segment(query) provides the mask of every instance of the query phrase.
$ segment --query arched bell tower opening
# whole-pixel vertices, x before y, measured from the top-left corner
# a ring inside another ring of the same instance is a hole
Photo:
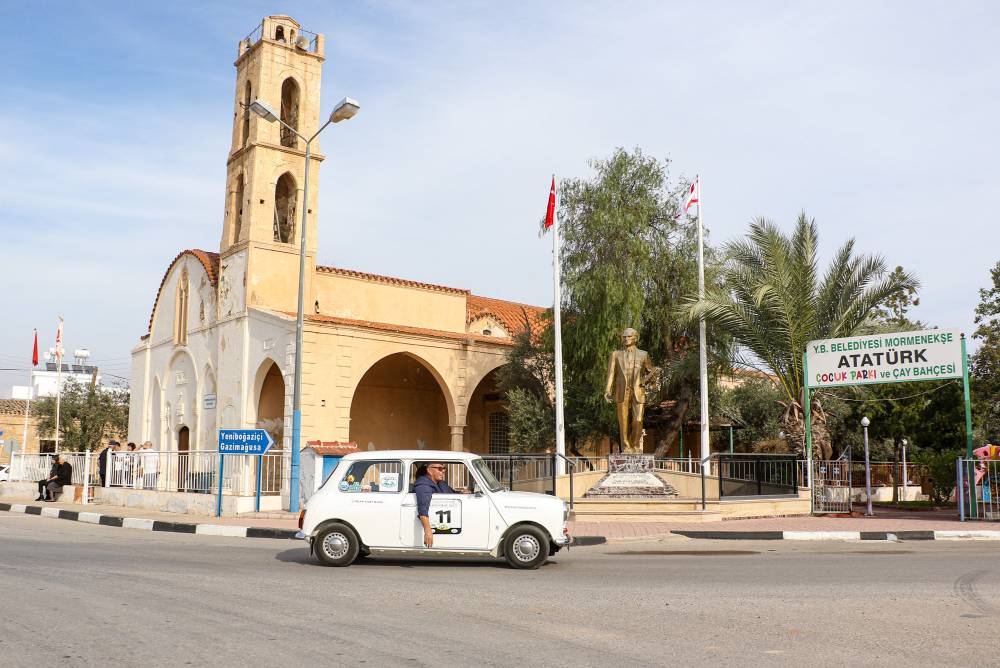
[[[299,86],[293,78],[290,77],[284,80],[281,90],[281,106],[280,110],[281,120],[293,129],[298,131],[299,99]],[[298,148],[298,136],[283,125],[280,130],[281,134],[281,146],[293,148]]]
[[[281,243],[292,243],[294,239],[294,229],[296,214],[296,188],[294,179],[289,173],[285,173],[278,180],[275,188],[274,203],[274,214],[273,241]]]

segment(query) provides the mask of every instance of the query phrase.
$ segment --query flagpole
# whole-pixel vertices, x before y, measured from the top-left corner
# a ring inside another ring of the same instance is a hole
[[[29,422],[30,405],[33,392],[32,379],[32,369],[29,369],[28,374],[29,381],[28,386],[28,395],[26,405],[21,450],[23,454],[26,450],[28,437],[27,438]],[[34,332],[33,357],[33,367],[37,362],[37,328]]]
[[[700,386],[700,406],[701,420],[700,424],[701,446],[701,460],[702,470],[707,471],[710,455],[709,425],[707,357],[707,342],[705,318],[702,314],[699,318],[699,364]],[[700,176],[696,176],[698,211],[697,225],[698,233],[698,289],[699,301],[703,302],[705,295],[704,262],[703,219],[703,206]]]
[[[565,442],[563,392],[563,371],[561,329],[561,263],[559,249],[559,225],[558,216],[554,207],[553,214],[553,248],[554,326],[555,341],[556,427],[556,475],[565,475]]]
[[[59,334],[56,338],[56,439],[55,452],[59,453],[59,406],[62,401],[62,327],[63,319],[59,318]]]

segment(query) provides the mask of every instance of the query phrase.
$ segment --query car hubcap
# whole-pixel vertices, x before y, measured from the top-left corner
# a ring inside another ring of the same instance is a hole
[[[514,541],[513,548],[514,554],[518,561],[525,562],[529,562],[537,558],[540,551],[540,545],[537,539],[531,535],[521,535]]]
[[[343,557],[347,554],[349,547],[349,541],[342,533],[330,533],[324,539],[322,547],[326,555],[332,559],[339,559]]]

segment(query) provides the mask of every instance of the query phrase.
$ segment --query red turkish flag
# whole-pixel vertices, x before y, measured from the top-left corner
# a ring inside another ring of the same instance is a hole
[[[553,175],[551,186],[544,226],[547,229],[551,227],[554,223],[555,212],[556,190],[555,180]]]
[[[38,351],[38,343],[37,330],[35,330],[34,335],[34,341],[32,357],[32,365],[37,367],[39,358]]]

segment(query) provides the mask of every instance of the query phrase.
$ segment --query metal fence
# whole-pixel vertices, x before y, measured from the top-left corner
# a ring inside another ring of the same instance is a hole
[[[40,454],[15,454],[12,458],[10,476],[11,482],[24,481],[35,482],[49,477],[55,455],[50,452]],[[85,472],[88,468],[89,459],[89,484],[95,486],[100,484],[97,459],[97,454],[90,454],[88,459],[87,453],[73,452],[60,453],[72,468],[72,485],[83,485]]]
[[[1000,520],[1000,460],[984,460],[959,458],[956,463],[956,495],[961,520],[978,520],[995,521]]]
[[[720,498],[739,496],[781,496],[798,494],[799,463],[794,455],[748,454],[720,454],[715,456],[718,469],[716,473]]]
[[[189,451],[185,452],[142,450],[133,452],[113,452],[108,459],[109,486],[162,491],[213,494],[217,492],[219,480],[219,453],[215,451]],[[284,469],[283,453],[279,451],[258,455],[224,455],[222,479],[223,494],[242,496],[255,496],[259,479],[261,495],[277,495],[281,493]]]

